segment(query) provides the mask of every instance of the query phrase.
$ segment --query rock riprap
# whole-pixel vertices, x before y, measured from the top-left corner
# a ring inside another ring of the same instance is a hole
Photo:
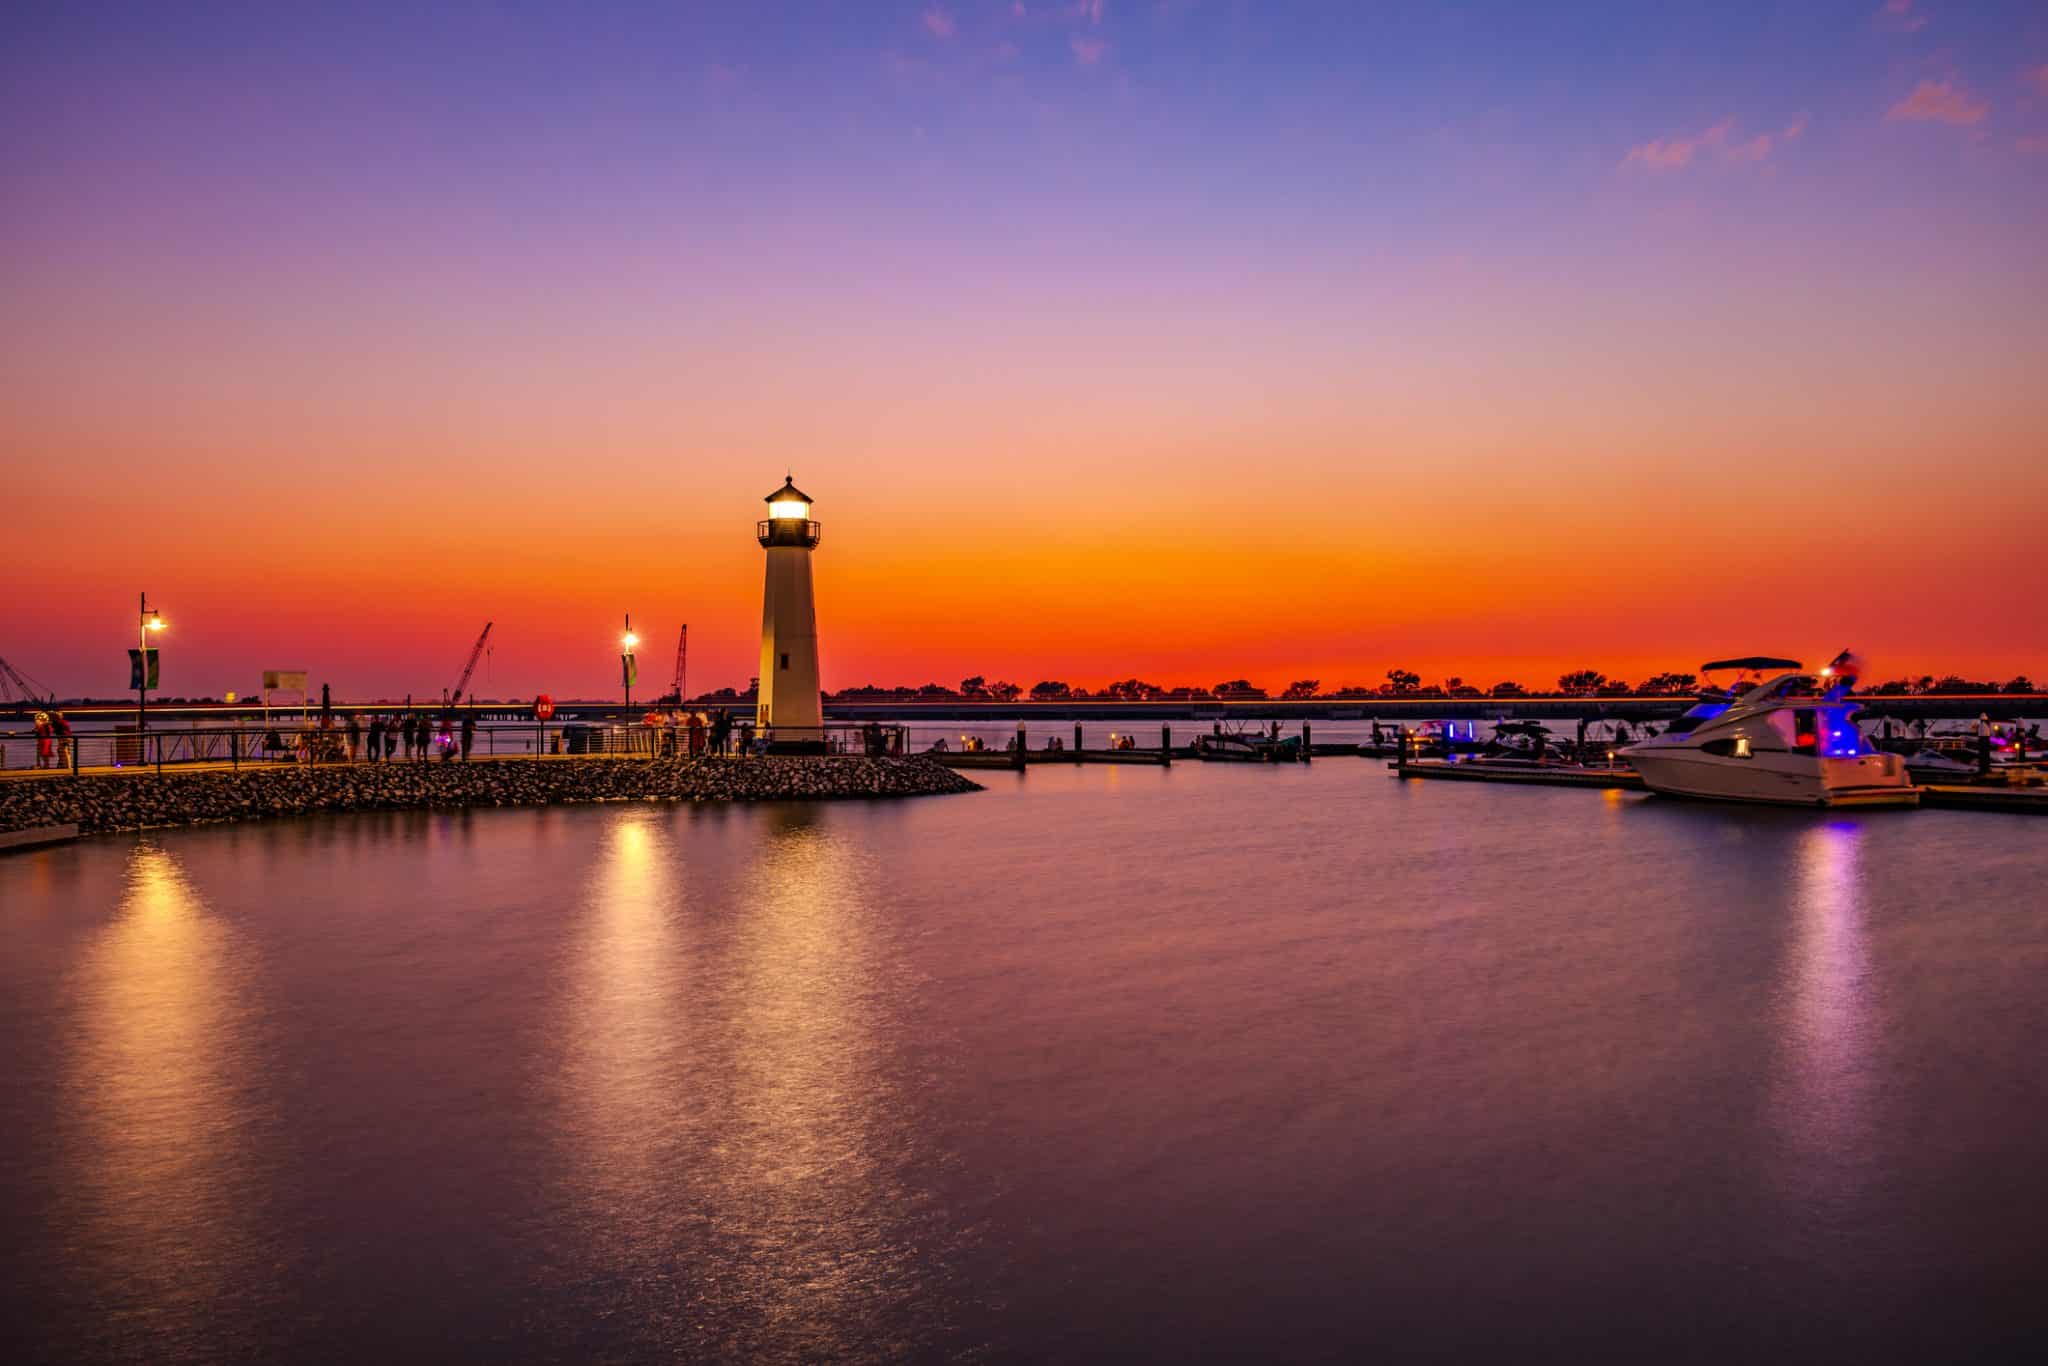
[[[0,782],[0,831],[75,823],[85,833],[344,811],[537,805],[614,800],[800,801],[910,797],[977,791],[980,786],[929,759],[834,756],[680,760],[590,759],[492,760],[315,767],[246,768],[239,771],[141,772]]]

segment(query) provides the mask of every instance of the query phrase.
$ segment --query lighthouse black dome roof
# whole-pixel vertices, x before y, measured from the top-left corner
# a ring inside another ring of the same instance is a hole
[[[793,500],[808,503],[815,501],[793,485],[793,476],[786,479],[784,485],[764,498],[764,502],[772,503]]]

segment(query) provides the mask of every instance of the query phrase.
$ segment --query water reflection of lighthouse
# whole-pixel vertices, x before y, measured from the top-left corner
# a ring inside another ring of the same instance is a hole
[[[820,539],[820,525],[810,518],[811,499],[787,479],[781,488],[767,496],[768,518],[758,524],[758,538],[767,555],[756,723],[769,734],[775,749],[822,748],[822,713],[817,650],[817,632],[811,573],[811,553]]]

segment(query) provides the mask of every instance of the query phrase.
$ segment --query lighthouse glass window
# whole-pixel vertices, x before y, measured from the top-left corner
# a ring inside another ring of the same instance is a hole
[[[779,500],[769,503],[769,514],[771,519],[808,519],[808,503],[796,500]]]

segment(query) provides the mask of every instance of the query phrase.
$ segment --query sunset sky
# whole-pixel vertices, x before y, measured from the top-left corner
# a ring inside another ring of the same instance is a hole
[[[0,441],[6,474],[0,654],[63,693],[118,694],[140,588],[165,612],[164,693],[250,691],[264,667],[303,667],[343,695],[439,694],[487,618],[497,622],[483,696],[611,694],[621,613],[644,635],[642,691],[665,688],[677,624],[691,625],[693,690],[747,683],[759,648],[761,499],[792,469],[825,527],[815,563],[825,685],[988,678],[1373,683],[1390,667],[1537,684],[1582,663],[1631,679],[1721,653],[1863,651],[1874,673],[2048,674],[2048,7],[2035,2],[1430,4],[956,0],[945,4],[89,4],[14,13],[0,58]]]

